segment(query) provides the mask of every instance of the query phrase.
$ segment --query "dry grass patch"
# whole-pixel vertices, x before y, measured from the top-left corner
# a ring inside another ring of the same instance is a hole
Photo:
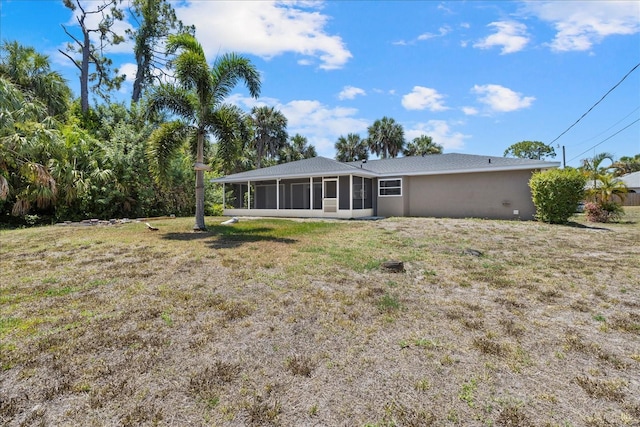
[[[192,233],[192,218],[157,221],[155,233],[138,223],[94,228],[47,227],[0,232],[0,425],[34,425],[261,425],[446,426],[467,425],[490,426],[631,425],[640,424],[638,328],[640,321],[640,246],[640,211],[625,222],[595,229],[578,217],[572,226],[520,222],[419,218],[392,218],[379,221],[346,221],[243,219],[231,226],[220,226],[220,218],[209,218],[209,232]],[[381,269],[384,261],[402,261],[406,271],[392,274]]]

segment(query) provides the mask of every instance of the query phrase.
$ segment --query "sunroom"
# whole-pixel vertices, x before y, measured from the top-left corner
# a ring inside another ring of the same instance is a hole
[[[303,217],[354,218],[373,216],[374,210],[374,180],[368,177],[351,174],[292,178],[259,179],[242,182],[222,182],[224,215],[231,216]]]
[[[359,218],[373,216],[376,207],[375,191],[376,175],[361,165],[348,164],[322,157],[312,158],[234,174],[211,180],[224,186],[223,208],[225,216],[305,217],[346,218]]]

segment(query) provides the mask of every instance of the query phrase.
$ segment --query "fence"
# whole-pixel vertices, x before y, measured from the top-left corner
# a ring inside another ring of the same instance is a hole
[[[623,203],[623,206],[640,206],[640,193],[627,193],[625,199]]]

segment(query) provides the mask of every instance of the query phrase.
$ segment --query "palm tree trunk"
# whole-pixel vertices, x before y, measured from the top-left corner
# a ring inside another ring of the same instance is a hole
[[[204,218],[205,189],[204,186],[204,171],[196,168],[196,206],[194,230],[199,230],[204,231],[206,228]],[[204,157],[203,153],[204,149],[204,130],[198,130],[197,150],[196,163],[202,164],[204,161]]]

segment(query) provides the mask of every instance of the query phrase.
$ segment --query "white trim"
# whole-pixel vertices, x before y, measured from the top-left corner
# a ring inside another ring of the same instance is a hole
[[[225,209],[223,214],[224,216],[239,217],[245,216],[258,217],[314,218],[337,218],[341,219],[358,218],[370,217],[374,215],[373,209],[354,210],[352,213],[347,210],[339,210],[335,212],[326,213],[322,210],[296,209],[282,209],[278,210],[274,209]]]
[[[378,179],[378,192],[377,190],[378,197],[402,197],[403,193],[403,178],[401,177],[395,177],[391,178],[382,178]],[[400,181],[400,184],[398,188],[397,186],[391,187],[381,187],[380,183],[384,181]],[[381,194],[381,189],[383,188],[394,189],[399,188],[400,192],[400,194],[384,194],[386,195]]]
[[[337,213],[339,210],[339,177],[334,177],[328,178],[322,177],[322,213]],[[325,184],[328,182],[335,182],[336,186],[336,194],[334,198],[326,197],[325,190]],[[333,211],[334,205],[333,207],[335,201],[335,211]],[[327,209],[331,209],[328,212]]]
[[[352,212],[353,210],[353,175],[349,175],[349,211]]]
[[[247,209],[250,210],[251,210],[251,181],[247,181],[248,190],[247,205]]]

